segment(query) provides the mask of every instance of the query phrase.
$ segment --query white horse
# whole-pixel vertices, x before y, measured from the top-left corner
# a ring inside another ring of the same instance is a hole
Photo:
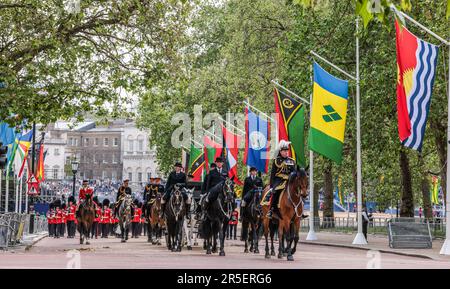
[[[196,246],[198,245],[197,238],[198,233],[194,233],[194,231],[197,221],[194,217],[194,215],[196,212],[198,204],[197,204],[193,198],[193,196],[194,188],[190,189],[185,189],[185,191],[188,197],[188,203],[190,203],[191,204],[190,209],[190,213],[191,217],[189,221],[186,217],[183,224],[183,238],[187,244],[187,248],[188,250],[192,250],[192,245]]]

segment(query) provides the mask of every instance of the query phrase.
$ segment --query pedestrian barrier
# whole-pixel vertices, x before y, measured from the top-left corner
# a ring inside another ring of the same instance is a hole
[[[314,220],[315,228],[314,226],[315,231],[349,233],[356,233],[358,229],[357,218],[355,217],[336,217],[332,218],[328,217],[316,217]],[[428,225],[430,229],[430,233],[433,239],[445,237],[445,218],[433,218],[429,220],[424,218],[400,218],[403,220],[410,220],[419,223],[429,224]],[[385,235],[389,235],[389,220],[392,218],[386,217],[373,217],[368,224],[368,234]],[[310,220],[308,218],[301,220],[301,232],[309,232]]]
[[[389,220],[388,224],[389,240],[389,246],[392,248],[409,248],[413,249],[424,248],[432,248],[432,237],[429,222],[419,222],[411,218],[394,218]]]
[[[24,237],[33,234],[44,232],[47,230],[47,222],[45,216],[35,217],[34,224],[32,232],[30,232],[30,215],[26,214],[12,213],[5,213],[0,215],[0,248],[5,249],[9,247],[20,245]]]

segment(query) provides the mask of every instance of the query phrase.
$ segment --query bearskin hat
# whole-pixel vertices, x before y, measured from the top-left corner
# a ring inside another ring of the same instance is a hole
[[[55,208],[61,208],[61,201],[62,200],[58,199],[53,202],[55,203],[53,203]]]
[[[68,202],[72,202],[73,204],[76,203],[75,198],[74,196],[69,196],[68,201]]]
[[[138,198],[137,200],[136,198],[133,202],[135,206],[136,205],[137,206],[139,202]]]
[[[109,206],[110,204],[110,200],[108,199],[104,199],[102,203],[103,206]]]

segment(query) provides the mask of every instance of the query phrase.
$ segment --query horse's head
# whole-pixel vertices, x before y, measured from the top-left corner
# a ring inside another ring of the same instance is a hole
[[[182,190],[185,189],[177,184],[175,185],[174,185],[172,194],[171,199],[171,205],[174,215],[177,216],[180,214],[183,208],[183,201]]]
[[[308,196],[308,176],[305,169],[301,168],[297,166],[295,170],[290,174],[289,179],[288,185],[291,186],[292,189],[295,194],[300,197],[305,198]]]
[[[223,201],[228,202],[234,202],[234,185],[233,181],[229,178],[226,178],[223,185],[223,193],[225,200]]]

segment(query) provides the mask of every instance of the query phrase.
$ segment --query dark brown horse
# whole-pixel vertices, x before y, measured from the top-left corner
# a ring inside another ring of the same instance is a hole
[[[95,217],[95,206],[90,196],[86,196],[86,200],[82,203],[81,203],[79,207],[79,211],[77,215],[78,229],[80,236],[80,244],[83,244],[86,239],[86,245],[90,244],[89,240],[91,231]]]
[[[271,221],[266,216],[263,221],[264,225],[264,232],[266,240],[266,258],[270,258],[267,237],[269,230],[271,231],[272,247],[273,256],[273,239],[274,229],[278,226],[279,250],[278,256],[279,260],[283,257],[283,253],[286,252],[288,261],[294,261],[293,254],[295,254],[297,245],[299,239],[300,221],[302,216],[304,199],[308,196],[308,177],[305,170],[301,168],[297,168],[294,172],[291,173],[287,181],[286,186],[280,197],[279,204],[281,219],[277,218],[276,213]],[[265,216],[269,208],[268,206],[263,206],[263,216]],[[284,246],[284,240],[286,240],[286,249]],[[295,243],[292,249],[292,243]],[[268,187],[264,190],[267,191]]]
[[[148,215],[148,241],[153,243],[152,244],[162,245],[161,244],[161,240],[163,228],[165,227],[164,219],[160,217],[161,207],[161,194],[157,192],[156,198],[154,199],[153,203],[150,208]],[[155,239],[153,239],[153,238],[153,233],[155,237]]]

